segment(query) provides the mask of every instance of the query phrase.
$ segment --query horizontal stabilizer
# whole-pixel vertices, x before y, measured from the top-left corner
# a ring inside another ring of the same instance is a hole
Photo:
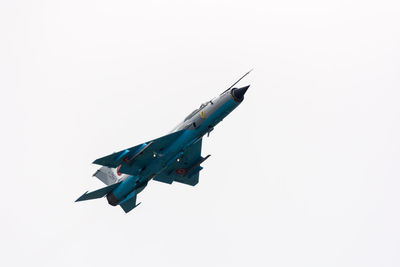
[[[114,190],[121,182],[120,182],[101,188],[95,191],[88,193],[88,191],[85,193],[75,201],[75,202],[87,200],[94,199],[102,198],[110,192]]]

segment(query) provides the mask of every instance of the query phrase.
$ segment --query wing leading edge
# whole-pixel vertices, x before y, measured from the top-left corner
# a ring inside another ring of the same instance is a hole
[[[95,160],[93,163],[111,168],[117,168],[124,163],[123,169],[124,169],[123,173],[129,174],[133,175],[149,161],[153,156],[153,152],[158,153],[168,146],[182,134],[185,130],[175,132],[161,137],[144,143],[115,153],[109,155]]]

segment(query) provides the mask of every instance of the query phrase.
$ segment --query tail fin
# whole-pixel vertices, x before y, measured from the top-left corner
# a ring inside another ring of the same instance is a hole
[[[107,185],[111,185],[117,182],[118,180],[118,178],[123,178],[123,176],[128,176],[124,174],[120,174],[120,177],[117,176],[118,174],[116,170],[116,169],[111,168],[103,166],[94,173],[93,176],[96,177],[105,184]]]
[[[136,203],[137,192],[133,191],[119,204],[123,210],[127,213],[139,205],[141,203],[137,204]]]
[[[99,189],[95,191],[88,193],[88,191],[86,192],[75,201],[75,202],[93,199],[96,199],[101,198],[108,194],[110,192],[114,190],[121,182],[120,182],[113,184]]]

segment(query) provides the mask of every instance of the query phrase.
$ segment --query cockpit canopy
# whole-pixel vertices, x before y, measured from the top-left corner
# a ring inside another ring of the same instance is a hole
[[[209,102],[206,102],[200,105],[200,107],[189,114],[184,120],[185,121],[189,120],[191,118],[196,114],[210,103],[211,103],[211,101],[207,101]]]

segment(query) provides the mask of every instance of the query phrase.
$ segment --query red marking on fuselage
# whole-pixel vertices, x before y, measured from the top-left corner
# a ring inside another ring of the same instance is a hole
[[[116,170],[118,176],[121,176],[123,174],[119,172],[119,170],[121,167],[121,165],[119,165]]]
[[[176,173],[182,175],[186,174],[186,169],[184,168],[180,168],[176,170]]]

